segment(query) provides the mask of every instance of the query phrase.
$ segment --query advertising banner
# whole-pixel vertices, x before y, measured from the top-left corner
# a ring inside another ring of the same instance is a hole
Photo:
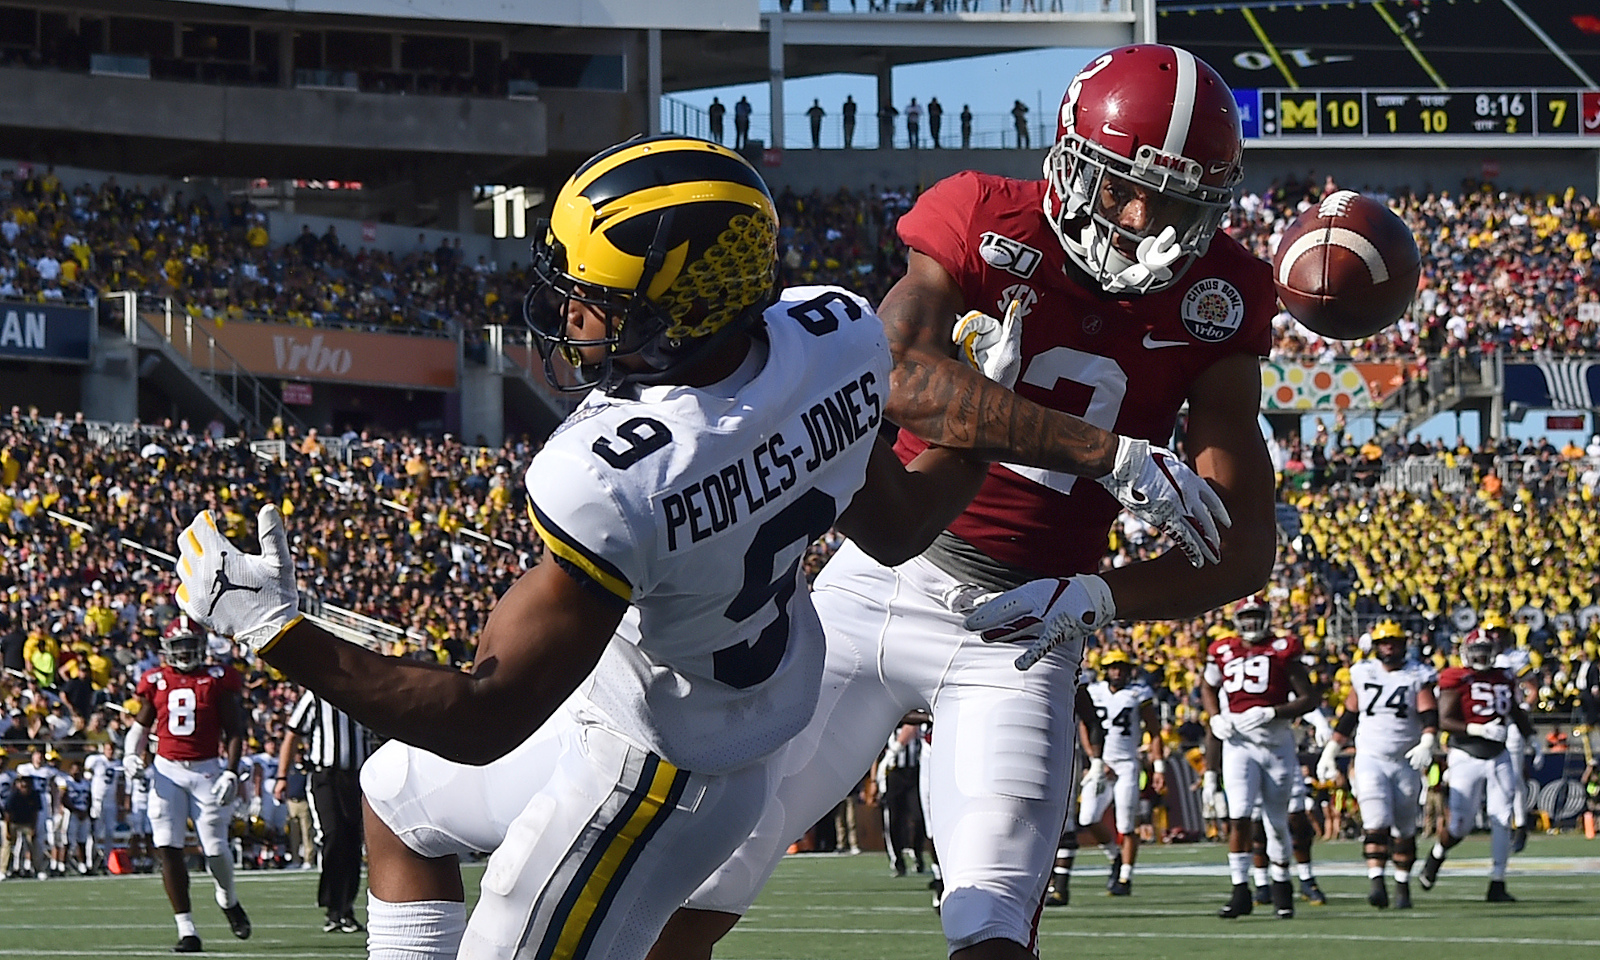
[[[457,386],[458,350],[454,339],[249,322],[228,322],[218,326],[208,322],[196,322],[192,339],[183,326],[174,331],[174,342],[199,368],[214,368],[223,373],[232,365],[229,358],[254,375],[272,378],[442,390],[453,390]],[[209,349],[212,339],[228,356],[217,356]]]
[[[92,313],[89,307],[0,301],[0,357],[85,363],[89,360],[93,329]]]
[[[1399,363],[1355,362],[1308,363],[1269,360],[1262,363],[1262,407],[1270,411],[1304,411],[1371,410],[1403,384],[1403,365]]]

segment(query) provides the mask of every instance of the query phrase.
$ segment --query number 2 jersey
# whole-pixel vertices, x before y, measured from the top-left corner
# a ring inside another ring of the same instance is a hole
[[[1087,689],[1104,729],[1104,740],[1101,757],[1108,762],[1137,760],[1143,740],[1142,706],[1153,699],[1153,691],[1146,684],[1137,682],[1131,683],[1119,690],[1113,690],[1106,681],[1090,684]]]
[[[1350,669],[1350,683],[1357,697],[1359,720],[1355,735],[1356,752],[1402,760],[1406,752],[1419,743],[1423,727],[1417,709],[1417,695],[1421,690],[1430,688],[1437,680],[1433,668],[1414,661],[1394,670],[1389,670],[1375,657],[1356,662]]]
[[[807,545],[827,531],[860,488],[888,396],[890,360],[882,323],[864,300],[836,287],[788,289],[764,314],[764,333],[741,369],[721,385],[701,389],[675,385],[643,386],[632,398],[593,392],[554,433],[526,471],[530,510],[547,547],[573,576],[628,610],[592,675],[580,686],[573,703],[581,715],[596,709],[610,725],[679,767],[708,775],[732,770],[770,754],[807,725],[818,696],[825,652],[821,630],[799,565]]]
[[[1020,396],[1111,431],[1165,445],[1194,383],[1209,366],[1234,354],[1267,355],[1276,303],[1270,267],[1222,232],[1176,284],[1160,292],[1120,299],[1089,286],[1068,270],[1063,247],[1041,210],[1045,184],[965,171],[935,184],[896,225],[904,243],[937,262],[960,286],[965,306],[1000,318],[1015,301],[1021,322],[1021,366],[1014,390]],[[961,578],[1003,588],[1037,576],[1065,576],[1098,571],[1119,503],[1095,481],[1021,465],[996,464],[972,503],[929,550],[929,559]],[[897,448],[903,460],[915,456],[925,445],[903,430]]]
[[[228,697],[240,695],[243,687],[242,677],[231,665],[209,665],[189,674],[164,665],[141,674],[136,690],[138,696],[154,703],[157,717],[150,733],[157,738],[156,754],[167,759],[185,761],[213,759],[219,756],[222,735],[221,712]]]
[[[1512,711],[1516,696],[1515,683],[1506,671],[1496,668],[1478,671],[1464,666],[1446,668],[1440,675],[1438,683],[1440,694],[1450,690],[1459,690],[1462,719],[1467,723],[1489,723],[1498,719],[1509,728],[1513,726]],[[1451,733],[1449,744],[1475,757],[1486,759],[1496,756],[1505,750],[1505,743],[1462,733]]]

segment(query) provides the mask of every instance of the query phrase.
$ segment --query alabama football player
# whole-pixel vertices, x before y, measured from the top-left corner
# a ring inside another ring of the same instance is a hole
[[[1461,640],[1463,666],[1450,667],[1441,672],[1438,682],[1439,727],[1450,734],[1448,748],[1448,798],[1449,820],[1422,867],[1420,882],[1424,890],[1432,889],[1447,852],[1470,832],[1479,810],[1486,807],[1491,837],[1490,881],[1485,899],[1490,902],[1515,902],[1507,891],[1504,879],[1512,841],[1513,807],[1516,793],[1506,741],[1513,725],[1526,737],[1533,736],[1532,724],[1517,698],[1515,682],[1506,671],[1493,667],[1497,644],[1483,629],[1474,629]]]
[[[249,939],[251,923],[234,890],[234,865],[228,843],[229,821],[238,785],[237,767],[244,739],[243,680],[231,665],[205,664],[205,638],[201,628],[187,616],[178,616],[164,628],[161,639],[162,665],[141,675],[134,693],[141,704],[126,740],[124,767],[130,777],[146,771],[150,781],[149,814],[153,842],[162,866],[163,881],[180,936],[173,952],[201,952],[203,948],[192,914],[188,873],[183,851],[188,824],[191,819],[215,886],[215,898],[236,938]]]
[[[986,467],[938,450],[906,469],[880,437],[891,361],[881,322],[862,298],[834,286],[777,290],[777,210],[758,172],[735,152],[703,140],[667,136],[632,140],[602,152],[579,168],[552,200],[551,219],[537,230],[526,313],[553,384],[563,363],[591,392],[536,455],[525,474],[530,513],[546,552],[494,605],[470,674],[379,655],[340,641],[297,616],[293,563],[281,515],[270,505],[259,513],[261,556],[238,553],[203,512],[182,536],[180,603],[376,733],[394,738],[362,768],[370,862],[369,950],[372,957],[644,956],[673,909],[760,824],[775,776],[763,761],[806,725],[819,694],[825,648],[800,563],[808,544],[836,524],[896,563],[920,549],[970,500]],[[470,923],[465,921],[458,854],[494,850]]]
[[[1397,622],[1384,620],[1371,630],[1372,656],[1350,667],[1350,688],[1330,742],[1324,748],[1316,770],[1321,780],[1337,778],[1337,755],[1354,737],[1355,753],[1348,776],[1361,816],[1370,888],[1367,902],[1380,910],[1391,905],[1384,875],[1386,861],[1393,860],[1396,886],[1394,904],[1397,910],[1412,908],[1409,878],[1415,859],[1423,773],[1431,766],[1440,719],[1434,692],[1436,677],[1432,667],[1407,659],[1407,635]]]
[[[1270,268],[1218,229],[1241,173],[1238,109],[1221,77],[1187,51],[1159,44],[1120,47],[1096,58],[1070,81],[1043,179],[1029,182],[965,171],[934,185],[896,225],[910,252],[907,273],[886,296],[881,310],[896,360],[887,416],[899,426],[902,457],[921,451],[925,442],[972,450],[995,462],[979,495],[923,556],[891,569],[847,543],[820,574],[815,595],[829,647],[825,695],[807,731],[787,750],[774,806],[785,822],[756,836],[696,894],[663,939],[663,955],[702,958],[748,907],[791,841],[834,804],[907,709],[931,708],[943,745],[933,756],[931,830],[939,845],[945,888],[941,921],[954,960],[1033,957],[1037,919],[1070,794],[1074,690],[1083,640],[1115,621],[1195,616],[1263,585],[1274,553],[1272,472],[1257,423],[1260,357],[1269,351],[1274,299]],[[1125,506],[1175,538],[1182,550],[1101,573],[1109,526]],[[997,320],[1011,362],[974,369],[960,358],[954,323],[974,309]],[[972,583],[1001,594],[966,614],[944,602]],[[1187,402],[1186,451],[1203,481],[1164,448]]]
[[[1515,644],[1507,619],[1497,611],[1489,611],[1484,616],[1478,627],[1489,635],[1496,647],[1495,668],[1505,670],[1516,682],[1516,695],[1526,713],[1538,702],[1538,686],[1533,677],[1534,668],[1529,649]],[[1506,751],[1511,763],[1515,792],[1512,811],[1513,834],[1512,853],[1519,853],[1525,848],[1527,837],[1526,818],[1528,803],[1525,767],[1530,744],[1518,728],[1512,725],[1507,731]]]
[[[1314,692],[1301,657],[1302,645],[1292,636],[1275,636],[1270,626],[1270,609],[1265,598],[1255,594],[1240,602],[1233,615],[1237,635],[1217,639],[1209,646],[1201,693],[1213,738],[1207,750],[1213,757],[1220,751],[1220,763],[1207,762],[1205,790],[1215,791],[1215,771],[1220,767],[1229,815],[1229,873],[1233,888],[1230,902],[1218,911],[1225,920],[1249,914],[1254,910],[1249,881],[1251,859],[1252,813],[1259,807],[1265,832],[1273,902],[1278,918],[1294,917],[1293,893],[1288,870],[1291,842],[1288,819],[1294,780],[1301,776],[1290,720],[1316,707]]]
[[[1100,670],[1106,678],[1087,687],[1104,734],[1100,756],[1091,761],[1082,786],[1078,822],[1104,844],[1110,839],[1101,820],[1108,806],[1114,805],[1115,826],[1120,837],[1120,864],[1108,890],[1112,896],[1128,896],[1139,845],[1137,828],[1142,766],[1141,750],[1146,732],[1151,734],[1149,753],[1152,772],[1151,785],[1156,794],[1165,790],[1165,758],[1151,689],[1144,682],[1134,680],[1134,662],[1124,650],[1110,650],[1100,659]]]

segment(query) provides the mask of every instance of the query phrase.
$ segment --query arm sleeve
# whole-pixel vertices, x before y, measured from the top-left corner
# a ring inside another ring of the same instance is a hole
[[[292,710],[287,724],[288,728],[297,734],[303,736],[309,733],[315,720],[314,715],[315,695],[307,691],[299,699]]]

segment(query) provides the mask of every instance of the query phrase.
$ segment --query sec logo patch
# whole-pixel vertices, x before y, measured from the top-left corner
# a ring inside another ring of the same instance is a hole
[[[1199,340],[1209,343],[1219,343],[1234,335],[1240,329],[1245,313],[1243,297],[1233,285],[1221,278],[1205,278],[1192,285],[1185,294],[1180,306],[1180,316],[1187,330]]]

